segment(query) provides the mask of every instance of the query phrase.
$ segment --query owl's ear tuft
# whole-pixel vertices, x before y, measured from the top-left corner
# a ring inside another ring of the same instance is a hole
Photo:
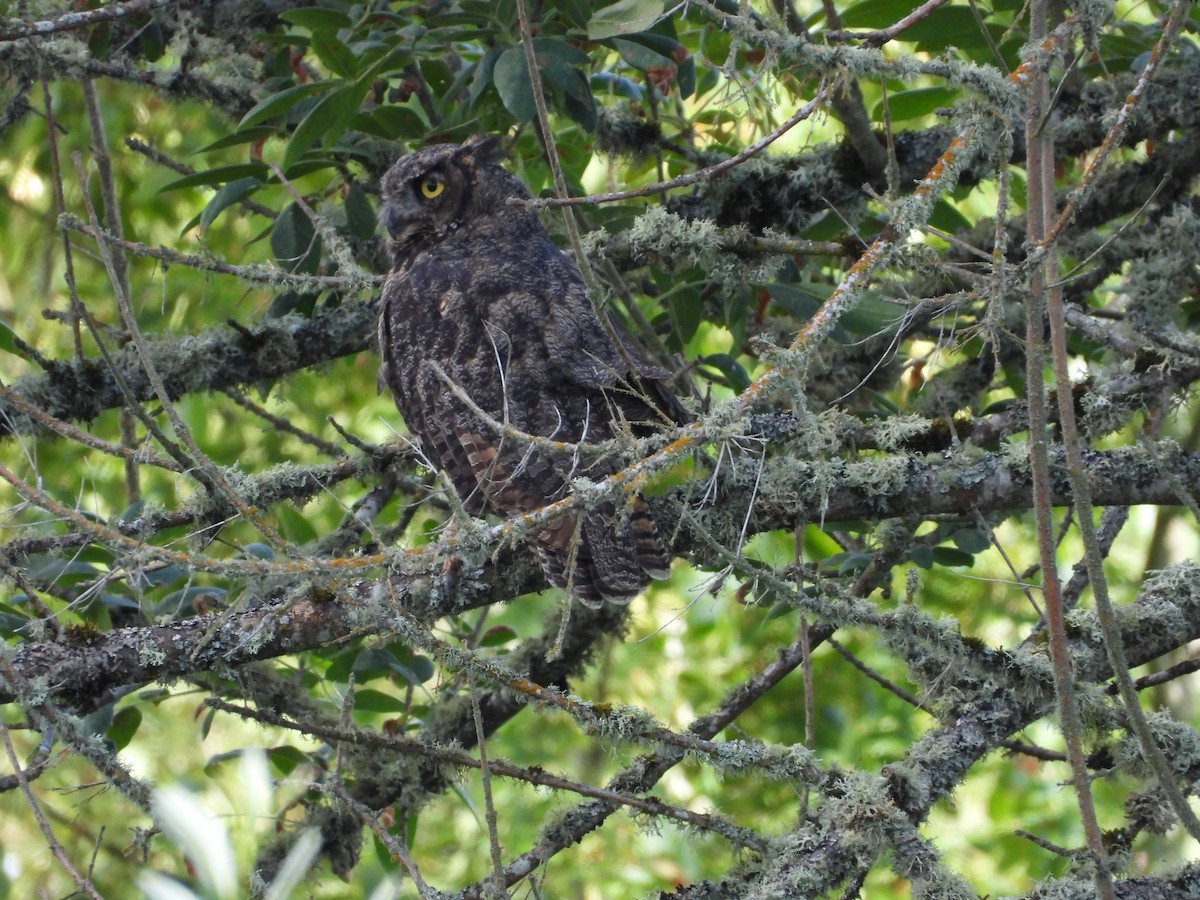
[[[476,134],[467,139],[462,145],[463,150],[470,154],[481,164],[489,164],[497,162],[503,157],[503,153],[500,141],[496,136],[484,134]]]

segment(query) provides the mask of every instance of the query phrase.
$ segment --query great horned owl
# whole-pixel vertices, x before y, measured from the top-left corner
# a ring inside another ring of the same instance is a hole
[[[389,232],[392,267],[384,285],[379,340],[383,364],[379,380],[390,387],[398,409],[430,460],[447,473],[468,512],[506,517],[532,512],[566,496],[574,478],[601,479],[623,468],[619,440],[686,419],[679,402],[660,380],[666,373],[643,364],[627,346],[615,344],[592,309],[576,262],[555,246],[532,210],[508,200],[530,196],[520,182],[496,164],[497,143],[491,138],[473,138],[462,144],[432,145],[399,159],[383,178],[381,220]],[[631,598],[653,578],[666,577],[670,559],[642,497],[637,495],[558,519],[527,536],[550,582],[588,603]]]

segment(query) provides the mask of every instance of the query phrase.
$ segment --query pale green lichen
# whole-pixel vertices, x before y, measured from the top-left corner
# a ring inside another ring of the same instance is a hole
[[[849,487],[862,491],[867,497],[887,497],[901,492],[907,485],[910,466],[910,457],[906,454],[897,453],[892,455],[871,457],[847,465],[844,474],[844,483]]]
[[[139,645],[138,650],[138,660],[141,665],[149,667],[156,667],[163,664],[167,658],[162,649],[152,642],[147,641]]]
[[[932,422],[927,418],[920,416],[891,416],[877,423],[874,433],[879,449],[887,451],[900,449],[913,439],[929,433],[932,428]]]
[[[656,256],[673,265],[685,260],[690,265],[699,267],[711,264],[716,254],[720,251],[723,241],[721,229],[713,221],[706,219],[686,220],[661,206],[653,206],[637,218],[624,235],[634,253]]]

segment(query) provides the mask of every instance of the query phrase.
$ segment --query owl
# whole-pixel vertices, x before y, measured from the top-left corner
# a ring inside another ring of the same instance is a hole
[[[666,373],[644,363],[622,339],[606,329],[590,304],[577,263],[555,245],[531,208],[508,201],[529,196],[521,182],[497,165],[498,142],[478,136],[462,144],[432,145],[399,159],[382,178],[380,219],[388,231],[392,266],[383,288],[379,338],[382,361],[380,383],[390,388],[399,411],[429,460],[448,475],[467,513],[510,517],[531,512],[566,497],[575,478],[604,479],[627,464],[620,448],[630,439],[685,420],[684,409],[663,381]],[[550,582],[588,604],[629,600],[654,579],[667,576],[670,558],[642,497],[637,494],[556,519],[526,536]]]

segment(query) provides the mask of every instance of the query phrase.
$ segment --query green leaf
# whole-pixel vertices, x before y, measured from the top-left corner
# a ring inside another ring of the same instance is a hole
[[[697,81],[696,77],[695,56],[688,56],[679,67],[676,79],[680,99],[689,99],[696,91]]]
[[[938,564],[945,566],[972,566],[975,558],[972,554],[952,547],[939,546],[932,548],[932,560]]]
[[[554,89],[556,96],[560,97],[566,113],[589,132],[594,130],[596,125],[596,111],[590,87],[587,80],[579,69],[570,66],[555,58],[547,58],[543,69],[546,83]]]
[[[60,585],[72,585],[84,580],[100,575],[100,570],[92,564],[75,560],[66,560],[56,557],[43,556],[34,558],[26,573],[29,579],[36,582],[50,582]]]
[[[141,610],[140,604],[131,598],[123,595],[108,593],[102,593],[100,596],[101,603],[110,610],[116,608],[131,610]]]
[[[288,170],[313,146],[331,134],[340,134],[349,120],[357,111],[366,90],[365,86],[350,84],[326,95],[311,109],[294,131],[286,149],[282,169]]]
[[[891,332],[898,328],[906,312],[905,308],[897,304],[884,300],[872,291],[867,291],[863,295],[858,304],[839,319],[838,325],[854,336],[874,336]]]
[[[975,528],[962,528],[954,532],[951,536],[953,543],[961,550],[967,553],[974,554],[988,550],[991,545],[989,538],[983,531]]]
[[[277,17],[291,24],[306,28],[313,32],[324,31],[335,31],[341,28],[349,28],[353,24],[350,18],[343,11],[324,7],[304,7],[279,13]]]
[[[969,231],[975,224],[965,216],[953,205],[944,198],[939,198],[933,209],[929,218],[929,223],[947,233],[954,234]]]
[[[287,539],[297,544],[303,544],[315,540],[319,537],[319,533],[313,524],[310,517],[302,514],[292,506],[281,504],[276,508],[276,514],[279,518],[282,532]]]
[[[723,354],[710,354],[696,359],[699,364],[713,367],[722,373],[733,390],[740,393],[750,386],[750,379],[744,368],[731,355]]]
[[[794,284],[772,283],[765,286],[772,299],[799,321],[808,321],[816,311],[832,292],[832,286],[826,283],[799,282]]]
[[[872,121],[883,121],[885,102],[888,119],[893,122],[903,121],[923,117],[931,114],[940,108],[949,107],[961,96],[961,90],[937,86],[888,93],[885,101],[877,103],[872,112]]]
[[[14,331],[7,325],[0,321],[0,350],[25,358],[25,353],[18,347],[18,337]]]
[[[697,290],[691,289],[671,298],[667,310],[671,324],[672,346],[679,351],[694,336],[702,320],[703,305]]]
[[[354,708],[358,711],[377,713],[393,713],[404,712],[407,708],[406,702],[400,698],[372,689],[355,690],[354,701]]]
[[[315,272],[320,262],[321,244],[320,238],[316,234],[312,223],[299,205],[293,202],[286,207],[276,220],[272,230],[270,240],[272,251],[277,261],[285,270],[295,273],[311,274]]]
[[[207,229],[217,217],[222,212],[230,206],[245,198],[263,184],[262,180],[256,177],[243,177],[227,183],[221,187],[206,205],[199,216],[198,223],[202,231]]]
[[[363,682],[397,673],[403,666],[394,654],[386,649],[368,648],[360,651],[355,658],[350,669],[355,675],[358,682]]]
[[[311,293],[302,293],[295,291],[284,291],[274,297],[269,305],[263,318],[274,319],[282,318],[292,313],[296,313],[304,318],[311,318],[316,302],[316,295]]]
[[[482,636],[479,642],[479,647],[486,648],[501,646],[509,643],[517,638],[518,634],[512,627],[505,625],[500,625],[488,629]]]
[[[436,671],[433,661],[426,656],[413,654],[410,665],[405,669],[411,677],[407,679],[415,686],[429,681],[434,675]]]
[[[376,231],[377,219],[375,212],[365,192],[360,184],[352,181],[347,191],[345,202],[345,208],[347,219],[347,226],[353,236],[361,240],[368,240],[373,237]]]
[[[582,29],[586,26],[591,10],[591,4],[583,0],[555,0],[553,5],[561,11],[567,21],[576,28]]]
[[[861,552],[842,552],[829,557],[823,561],[823,565],[837,565],[837,574],[842,575],[860,572],[866,568],[873,560],[872,554]]]
[[[295,747],[285,745],[271,748],[266,751],[268,761],[281,776],[288,776],[299,766],[313,762],[312,757]]]
[[[114,715],[112,722],[106,732],[107,737],[111,740],[118,751],[127,746],[136,733],[142,722],[142,714],[134,705],[123,708]]]
[[[27,636],[27,627],[31,621],[31,617],[19,614],[13,607],[0,603],[0,635],[9,636]],[[28,602],[28,595],[13,595],[12,599],[14,603]]]
[[[279,134],[279,127],[270,125],[257,125],[238,130],[200,148],[196,153],[204,153],[210,151],[266,139]]]
[[[332,33],[323,30],[314,32],[312,40],[312,46],[325,66],[336,75],[349,79],[355,78],[358,74],[358,60],[353,51],[343,42],[335,37]]]
[[[667,65],[674,65],[674,57],[661,51],[656,41],[654,47],[640,41],[617,38],[604,42],[619,53],[625,63],[640,70]]]
[[[932,568],[934,563],[934,556],[933,549],[922,543],[911,548],[908,552],[908,558],[919,567],[927,570]]]
[[[468,93],[468,105],[473,105],[483,93],[493,82],[494,67],[497,60],[506,51],[500,47],[493,47],[488,52],[476,65]]]
[[[733,39],[732,33],[713,24],[707,24],[701,29],[700,42],[700,51],[713,68],[723,66],[728,61]]]
[[[171,182],[159,189],[158,193],[201,186],[214,186],[241,178],[252,177],[265,181],[268,176],[268,169],[265,163],[239,164],[219,167],[194,173]]]
[[[141,54],[148,62],[155,62],[163,56],[165,49],[164,35],[160,24],[157,18],[153,18],[138,32],[137,37],[140,47]]]
[[[187,569],[174,563],[158,568],[146,568],[138,570],[137,576],[131,577],[131,584],[141,588],[167,586],[181,581],[188,577],[189,573]]]
[[[914,41],[919,49],[931,52],[940,52],[951,46],[964,50],[975,48],[990,48],[989,40],[983,29],[988,29],[992,43],[998,43],[1003,37],[1005,30],[995,25],[981,27],[970,7],[964,6],[958,7],[942,6],[927,18],[912,25],[898,35],[899,41]]]
[[[596,11],[588,22],[587,29],[588,36],[591,40],[598,41],[613,37],[646,31],[662,18],[664,6],[661,0],[618,0],[620,1]]]
[[[427,120],[423,118],[421,113],[407,106],[388,105],[378,107],[370,113],[369,117],[375,124],[375,129],[359,128],[392,141],[411,140],[423,135],[429,127]]]
[[[332,90],[346,83],[339,79],[329,79],[301,84],[285,89],[262,100],[253,107],[238,124],[239,131],[260,123],[284,112],[311,95]]]
[[[519,47],[514,47],[505,51],[496,62],[493,74],[493,80],[505,107],[519,124],[530,121],[536,116],[536,104],[523,50]]]
[[[533,41],[535,56],[539,61],[539,66],[545,58],[552,57],[572,66],[586,66],[589,62],[589,57],[584,51],[560,38],[536,37]]]

